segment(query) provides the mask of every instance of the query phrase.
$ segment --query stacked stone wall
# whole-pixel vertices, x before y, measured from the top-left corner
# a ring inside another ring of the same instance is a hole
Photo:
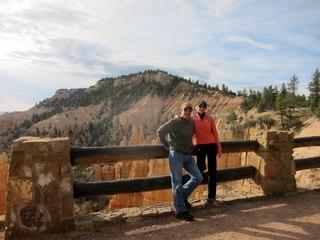
[[[67,138],[58,138],[54,139],[48,138],[44,139],[29,137],[24,137],[14,141],[7,186],[5,226],[5,231],[6,239],[17,239],[28,236],[38,235],[42,233],[71,231],[74,227],[73,214],[73,182],[71,177],[70,152],[70,146]]]

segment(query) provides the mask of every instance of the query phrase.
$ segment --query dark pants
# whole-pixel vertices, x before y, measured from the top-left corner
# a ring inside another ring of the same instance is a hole
[[[216,188],[217,182],[216,178],[217,164],[217,157],[216,159],[217,151],[217,145],[214,143],[210,144],[200,144],[195,146],[196,150],[197,160],[197,165],[200,171],[200,172],[204,172],[206,169],[206,155],[208,159],[208,198],[211,198],[216,199]]]

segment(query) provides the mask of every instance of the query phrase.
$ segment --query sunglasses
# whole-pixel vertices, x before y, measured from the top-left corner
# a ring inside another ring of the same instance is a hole
[[[200,105],[199,108],[206,108],[206,106],[202,105]]]

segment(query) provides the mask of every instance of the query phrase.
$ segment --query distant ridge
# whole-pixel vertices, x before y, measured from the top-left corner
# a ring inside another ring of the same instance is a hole
[[[222,123],[225,116],[231,112],[240,112],[240,104],[243,98],[230,93],[224,93],[213,87],[176,76],[160,70],[145,70],[147,71],[111,78],[105,78],[98,80],[96,84],[87,88],[73,89],[58,89],[53,96],[45,99],[26,111],[0,115],[0,152],[10,153],[12,142],[21,136],[56,137],[69,137],[71,145],[81,147],[114,145],[112,146],[154,144],[157,138],[156,131],[159,126],[179,112],[182,102],[189,101],[195,105],[200,100],[204,99],[209,105],[208,111],[214,113],[218,121]]]

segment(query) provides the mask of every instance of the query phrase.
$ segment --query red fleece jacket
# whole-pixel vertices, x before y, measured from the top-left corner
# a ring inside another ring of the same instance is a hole
[[[193,119],[194,119],[194,128],[193,143],[194,145],[216,143],[217,145],[217,149],[218,153],[222,153],[222,150],[220,142],[218,137],[218,133],[216,127],[213,117],[206,114],[204,116],[202,120],[199,115],[200,114],[196,114]]]

